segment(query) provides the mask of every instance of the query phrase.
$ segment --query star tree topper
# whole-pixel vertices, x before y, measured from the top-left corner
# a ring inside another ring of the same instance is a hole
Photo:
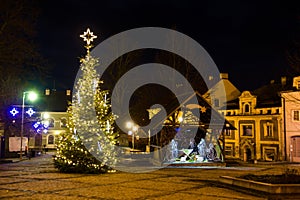
[[[87,30],[88,31],[83,32],[85,33],[79,36],[84,39],[85,42],[86,40],[87,45],[84,47],[87,49],[87,53],[89,56],[90,50],[88,50],[94,46],[90,43],[93,41],[93,40],[97,38],[97,36],[93,34],[93,31],[92,33],[88,27]]]

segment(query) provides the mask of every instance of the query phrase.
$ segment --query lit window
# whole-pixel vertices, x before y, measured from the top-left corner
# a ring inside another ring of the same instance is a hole
[[[264,136],[267,137],[273,137],[273,124],[268,122],[264,124]]]
[[[67,119],[65,118],[61,118],[61,123],[60,123],[62,128],[66,128],[67,126]]]
[[[49,121],[49,127],[54,127],[54,124],[55,122],[53,118],[50,118]]]
[[[71,90],[66,90],[66,95],[69,96],[71,95]]]
[[[233,147],[231,144],[230,146],[226,145],[225,148],[225,155],[229,156],[233,156]]]
[[[252,125],[242,125],[242,132],[243,130],[242,135],[245,136],[251,136],[254,134],[252,132],[253,128],[252,130]]]
[[[225,136],[231,136],[231,130],[227,129],[225,131]]]
[[[45,91],[45,95],[48,95],[46,96],[50,95],[50,89],[46,89]]]
[[[293,113],[293,121],[300,121],[300,117],[299,114],[300,116],[300,111],[298,110],[294,110]]]
[[[48,138],[48,144],[54,144],[54,136],[53,135],[49,135]]]

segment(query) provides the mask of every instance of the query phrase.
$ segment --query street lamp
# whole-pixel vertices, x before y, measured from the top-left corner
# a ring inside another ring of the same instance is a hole
[[[37,98],[37,94],[31,91],[25,91],[24,93],[23,91],[22,105],[21,122],[21,132],[20,134],[21,138],[20,155],[20,160],[22,160],[22,152],[23,138],[24,122],[24,112],[25,102],[26,94],[29,94],[27,95],[29,100],[32,101],[36,100]],[[28,145],[29,147],[29,144]]]
[[[130,129],[128,132],[129,135],[132,135],[132,148],[134,151],[134,144],[135,136],[135,132],[137,132],[138,128],[139,127],[135,125],[131,122],[127,122],[126,125],[127,128]]]

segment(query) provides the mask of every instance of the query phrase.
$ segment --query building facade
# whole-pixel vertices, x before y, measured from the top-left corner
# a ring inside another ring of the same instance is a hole
[[[230,130],[225,135],[225,147],[226,157],[237,158],[246,161],[254,160],[273,161],[283,160],[283,141],[284,139],[282,133],[282,110],[281,106],[273,106],[266,104],[258,104],[257,96],[248,91],[243,91],[239,98],[234,101],[228,102],[226,110],[219,110],[225,117],[237,130]]]
[[[277,161],[286,160],[286,140],[292,140],[290,139],[286,139],[284,129],[284,110],[280,94],[281,91],[289,90],[292,86],[285,76],[278,82],[273,80],[268,84],[261,87],[253,91],[243,91],[241,94],[238,89],[228,80],[228,75],[221,74],[220,78],[225,87],[226,96],[220,98],[225,98],[225,104],[223,105],[218,104],[219,100],[214,96],[210,96],[211,92],[220,90],[218,83],[202,96],[209,102],[219,111],[232,126],[236,127],[236,130],[228,130],[225,134],[225,153],[227,158],[233,158],[245,161],[255,161],[259,160],[266,161]]]
[[[40,114],[43,119],[44,123],[46,124],[47,130],[42,135],[42,147],[48,150],[55,149],[56,149],[56,146],[58,138],[62,133],[67,131],[68,127],[67,128],[68,120],[68,113],[66,112],[41,112]]]
[[[296,77],[294,77],[293,82],[293,89],[291,90],[281,92],[282,101],[283,109],[284,112],[282,114],[284,131],[283,132],[285,136],[285,148],[286,160],[290,161],[291,162],[300,162],[300,76]]]

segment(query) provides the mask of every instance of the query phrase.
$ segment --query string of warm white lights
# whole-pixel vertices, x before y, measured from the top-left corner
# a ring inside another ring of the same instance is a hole
[[[75,89],[77,92],[73,99],[72,106],[69,107],[68,112],[69,116],[68,123],[69,130],[63,134],[59,141],[57,148],[57,153],[55,159],[55,166],[62,171],[71,172],[103,172],[111,171],[111,167],[115,165],[117,161],[114,146],[117,142],[116,138],[119,134],[115,132],[113,125],[116,117],[111,112],[109,99],[107,97],[108,91],[101,90],[100,86],[102,82],[99,78],[95,69],[99,64],[98,58],[94,58],[89,54],[89,50],[91,47],[91,43],[96,37],[88,28],[81,37],[86,41],[87,56],[81,60],[80,70],[82,71],[82,75],[75,84]],[[92,112],[96,113],[96,118],[89,118]]]

